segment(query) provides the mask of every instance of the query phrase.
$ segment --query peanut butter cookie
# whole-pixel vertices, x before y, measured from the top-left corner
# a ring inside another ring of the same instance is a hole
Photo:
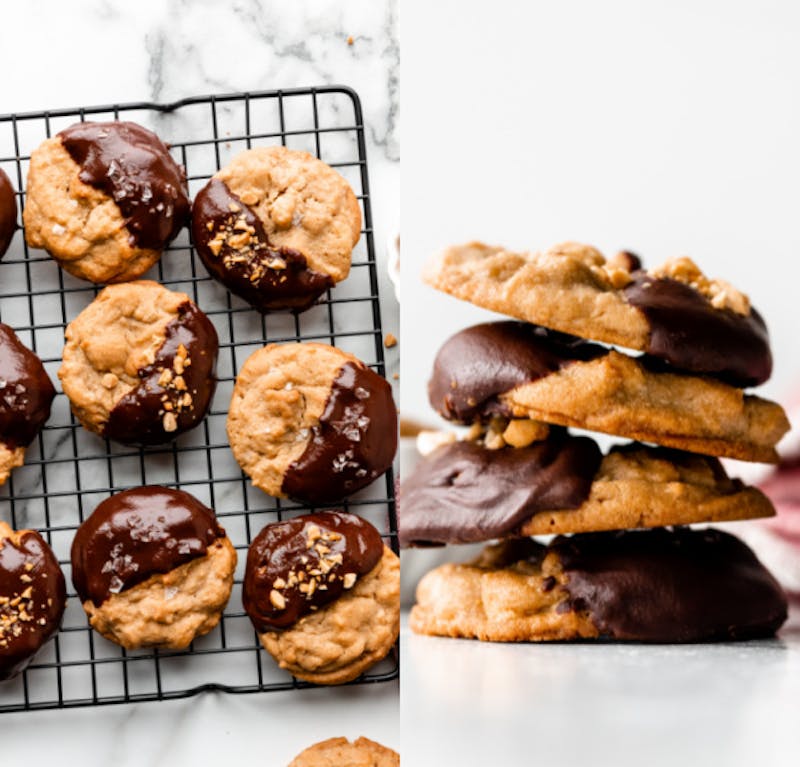
[[[215,370],[218,348],[217,334],[211,322],[186,294],[169,290],[151,280],[106,287],[66,329],[66,341],[59,377],[76,417],[88,430],[125,444],[158,444],[170,441],[201,422],[208,410],[216,385]]]
[[[297,677],[318,684],[340,684],[353,680],[389,653],[399,634],[399,558],[384,545],[377,530],[362,518],[342,512],[321,512],[267,525],[252,542],[249,550],[243,590],[243,603],[265,648],[281,666]]]
[[[307,153],[274,146],[251,149],[240,154],[199,192],[194,202],[192,221],[193,240],[199,256],[213,277],[261,312],[288,309],[299,311],[309,308],[323,292],[348,276],[352,250],[360,238],[361,214],[357,198],[344,178],[323,162]]]
[[[288,767],[400,767],[400,758],[398,753],[380,744],[363,737],[358,738],[352,742],[343,737],[329,739],[310,746],[292,760]]]
[[[17,227],[17,210],[16,195],[13,187],[6,173],[0,167],[0,260],[4,256],[9,246]]]
[[[158,261],[164,248],[188,221],[190,208],[184,171],[172,158],[166,145],[151,131],[130,122],[76,123],[43,143],[31,155],[23,220],[26,240],[30,246],[45,249],[67,271],[77,277],[97,283],[117,283],[136,279]]]
[[[397,417],[389,383],[353,356],[333,347],[317,343],[270,344],[248,357],[237,378],[228,415],[227,432],[235,458],[257,487],[276,497],[290,497],[316,504],[336,501],[368,485],[390,467],[397,448]]]
[[[150,646],[181,650],[215,627],[230,596],[237,559],[235,550],[212,511],[186,492],[155,486],[146,486],[119,493],[102,502],[78,529],[71,550],[73,583],[93,628],[108,639],[128,649]]]

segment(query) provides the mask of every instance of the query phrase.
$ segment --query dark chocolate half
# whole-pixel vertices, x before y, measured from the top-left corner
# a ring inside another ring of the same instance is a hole
[[[10,448],[25,447],[31,443],[49,417],[55,389],[39,358],[22,344],[12,329],[0,322],[0,441]]]
[[[10,244],[17,226],[17,210],[16,195],[13,187],[6,173],[0,167],[0,259],[4,256]]]
[[[101,191],[113,199],[125,219],[131,245],[154,250],[162,250],[189,220],[190,203],[184,170],[172,158],[167,147],[156,134],[139,125],[129,122],[80,122],[58,133],[65,149],[81,168],[79,176],[81,181]]]
[[[569,609],[587,612],[603,637],[646,642],[689,642],[742,639],[771,636],[787,618],[787,600],[778,583],[743,542],[731,535],[717,530],[668,529],[658,528],[649,530],[582,534],[555,539],[548,549],[557,553],[565,575]]]
[[[198,254],[211,276],[262,313],[278,310],[305,311],[335,282],[330,276],[310,269],[305,256],[297,250],[272,246],[259,216],[219,179],[213,178],[195,197],[192,213],[192,227],[193,241]]]
[[[714,376],[737,387],[755,386],[764,382],[771,376],[772,362],[768,332],[764,320],[754,308],[746,317],[728,309],[716,309],[706,297],[690,286],[670,278],[654,278],[643,272],[635,272],[631,283],[623,291],[627,301],[643,313],[650,327],[650,335],[646,352],[677,369]]]
[[[589,361],[603,356],[608,350],[598,345],[586,343],[574,337],[530,324],[516,321],[501,321],[472,326],[453,335],[440,349],[435,359],[432,377],[428,385],[429,402],[439,414],[452,421],[467,423],[492,417],[510,415],[508,407],[500,402],[499,397],[517,386],[538,380],[576,361]]]
[[[401,546],[478,542],[514,535],[522,524],[539,511],[579,508],[588,498],[593,480],[602,458],[598,445],[589,437],[574,437],[555,429],[547,439],[524,448],[507,447],[492,451],[479,443],[462,441],[440,447],[422,461],[401,488],[398,512],[399,538]]]
[[[39,533],[29,530],[22,533],[18,544],[7,538],[0,540],[0,681],[10,679],[26,667],[34,655],[57,630],[60,624],[66,601],[65,579],[54,554]]]
[[[114,407],[104,428],[104,436],[124,444],[160,444],[171,440],[200,423],[208,411],[216,386],[215,370],[218,351],[218,338],[215,328],[206,315],[192,301],[187,301],[178,309],[178,317],[166,326],[164,342],[157,352],[153,363],[138,371],[140,384],[121,398]]]
[[[305,615],[333,602],[354,585],[357,578],[370,572],[380,562],[384,546],[379,533],[370,523],[352,514],[341,512],[319,512],[267,525],[254,539],[249,549],[242,594],[244,607],[257,631],[261,633],[289,628]]]
[[[333,502],[353,493],[369,484],[390,467],[397,449],[397,412],[389,383],[382,377],[361,363],[347,362],[342,367],[332,385],[331,391],[318,424],[312,427],[310,440],[303,454],[289,466],[284,476],[281,489],[288,496],[314,504]]]
[[[187,562],[205,555],[210,545],[226,534],[217,522],[214,512],[188,493],[159,486],[144,486],[115,494],[101,503],[77,530],[71,549],[72,580],[81,601],[91,600],[98,607],[111,596],[137,585],[155,574],[166,573]]]

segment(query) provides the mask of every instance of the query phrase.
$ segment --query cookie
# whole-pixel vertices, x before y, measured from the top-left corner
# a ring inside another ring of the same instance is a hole
[[[787,601],[778,584],[744,543],[721,530],[661,529],[590,533],[558,538],[546,546],[525,538],[488,547],[477,561],[468,565],[443,565],[424,576],[417,589],[417,602],[410,615],[410,627],[418,633],[510,642],[564,640],[596,638],[646,642],[690,642],[745,639],[772,636],[787,618]]]
[[[216,174],[194,199],[192,218],[193,241],[198,254],[212,277],[261,312],[289,309],[301,312],[310,307],[327,289],[348,276],[352,250],[360,238],[361,216],[358,201],[351,187],[340,174],[312,155],[280,146],[253,148],[240,154],[227,166]]]
[[[132,122],[76,123],[43,143],[31,155],[23,217],[26,241],[31,247],[44,248],[71,275],[97,283],[117,283],[136,279],[158,261],[164,248],[188,221],[190,206],[184,171],[172,158],[166,145],[152,132]]]
[[[23,670],[38,651],[58,630],[66,604],[65,580],[55,555],[39,533],[32,530],[13,531],[9,525],[0,520],[0,682],[11,678]]]
[[[398,753],[380,744],[363,737],[358,738],[352,742],[343,737],[329,739],[315,744],[306,749],[293,759],[288,767],[400,767],[400,758]]]
[[[22,344],[12,328],[0,322],[0,486],[6,482],[12,469],[23,464],[26,449],[39,433],[50,415],[51,405],[55,395],[55,389],[39,358]]]
[[[353,356],[333,347],[317,343],[271,344],[257,351],[247,359],[237,377],[229,409],[227,432],[234,457],[256,486],[275,497],[291,497],[313,504],[334,502],[368,485],[390,467],[397,448],[397,414],[389,383]]]
[[[399,634],[399,558],[384,545],[377,530],[362,518],[343,512],[318,512],[267,525],[253,541],[249,549],[242,594],[243,603],[265,649],[294,676],[317,684],[340,684],[353,680],[389,653]]]
[[[86,429],[124,444],[160,444],[170,441],[200,423],[208,411],[216,386],[215,369],[218,350],[218,339],[213,324],[186,294],[169,290],[150,280],[106,287],[67,327],[62,366],[58,374],[74,414]]]
[[[91,626],[106,638],[128,649],[150,646],[181,650],[215,627],[230,596],[237,559],[235,549],[218,523],[213,511],[186,492],[158,486],[145,486],[118,493],[103,501],[78,528],[71,549],[72,579]]]
[[[717,377],[735,386],[744,387],[765,382],[771,374],[772,361],[766,324],[746,296],[724,281],[707,279],[689,258],[678,258],[648,272],[642,270],[637,257],[624,253],[607,261],[594,247],[566,242],[542,253],[515,253],[476,242],[449,248],[427,264],[423,277],[431,286],[481,307],[576,336],[643,351],[678,369]]]
[[[444,417],[464,424],[497,415],[529,418],[552,424],[582,428],[694,452],[751,461],[776,462],[775,445],[790,427],[782,407],[715,379],[653,370],[645,358],[635,358],[526,323],[504,321],[473,326],[453,335],[438,352],[429,386],[429,402]]]
[[[398,516],[400,546],[478,542],[511,536],[557,534],[717,522],[772,516],[775,510],[763,492],[728,477],[718,459],[665,448],[646,447],[635,443],[612,448],[604,457],[594,441],[587,437],[573,437],[555,429],[546,439],[524,447],[491,449],[476,441],[461,441],[440,446],[418,464],[414,472],[402,485]]]
[[[17,208],[16,195],[13,187],[6,173],[0,167],[0,259],[4,256],[10,244],[17,227]]]

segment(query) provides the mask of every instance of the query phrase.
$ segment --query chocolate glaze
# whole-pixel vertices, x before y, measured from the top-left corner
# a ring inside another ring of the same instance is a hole
[[[312,428],[311,438],[303,454],[289,466],[282,482],[282,491],[289,496],[314,504],[336,501],[366,486],[390,467],[397,448],[397,414],[389,382],[361,363],[348,362],[343,365],[334,381],[324,410],[317,425]]]
[[[491,450],[475,442],[456,442],[440,447],[418,465],[414,473],[402,485],[398,514],[400,546],[475,542],[513,535],[523,523],[539,511],[577,508],[588,498],[595,473],[599,467],[602,456],[597,444],[589,437],[574,437],[555,429],[547,439],[527,447]]]
[[[225,536],[225,531],[218,525],[214,512],[188,493],[159,486],[144,486],[115,494],[101,503],[77,530],[71,549],[72,575],[74,586],[82,602],[91,599],[97,607],[112,595],[128,589],[159,573],[166,573],[187,562],[203,556],[214,541]]]
[[[65,580],[56,558],[47,544],[36,531],[23,531],[18,544],[7,538],[0,540],[0,681],[10,679],[26,667],[34,655],[57,630],[65,608],[66,598]]]
[[[272,246],[261,221],[252,209],[246,205],[219,179],[213,178],[195,197],[192,214],[192,228],[193,240],[199,256],[211,275],[236,295],[242,298],[262,313],[278,310],[292,309],[299,312],[309,308],[334,282],[329,275],[317,272],[309,268],[306,257],[297,250]],[[246,241],[238,249],[232,246],[227,235],[239,236]],[[211,241],[216,241],[217,254],[212,250]]]
[[[12,329],[0,322],[0,441],[10,448],[29,446],[49,417],[55,389],[39,358],[22,344]]]
[[[335,601],[356,581],[351,577],[345,582],[346,574],[361,576],[370,572],[380,561],[384,546],[378,531],[369,523],[354,515],[342,512],[321,512],[267,525],[253,541],[249,549],[242,594],[243,605],[257,631],[261,633],[289,628],[303,616]],[[313,581],[316,585],[310,590],[309,583]],[[299,588],[305,583],[304,592]]]
[[[650,327],[650,335],[646,352],[678,369],[711,375],[738,387],[752,386],[765,382],[771,375],[772,361],[767,328],[760,314],[753,308],[746,317],[728,309],[716,309],[708,299],[692,287],[670,278],[652,278],[644,272],[635,272],[633,282],[624,289],[626,300],[644,313]]]
[[[508,416],[510,409],[499,400],[501,395],[520,385],[531,382],[555,372],[575,361],[589,361],[605,355],[608,351],[600,346],[583,342],[571,336],[544,329],[535,325],[513,321],[500,321],[472,326],[452,336],[440,349],[435,359],[432,377],[428,385],[429,401],[439,414],[450,420],[467,423],[497,415]]]
[[[0,259],[4,256],[17,227],[17,209],[16,196],[12,185],[6,173],[0,167]]]
[[[190,205],[184,170],[172,158],[167,147],[157,135],[141,126],[130,122],[82,122],[71,126],[58,134],[65,148],[75,162],[81,166],[79,177],[81,181],[105,193],[114,200],[126,221],[131,245],[161,251],[177,234],[189,219]]]
[[[197,425],[206,416],[216,385],[215,371],[218,349],[218,338],[215,328],[206,315],[190,300],[178,309],[179,316],[166,326],[164,342],[156,354],[154,362],[138,371],[140,384],[121,398],[111,412],[104,429],[104,436],[125,444],[160,444],[174,439],[179,435]],[[168,410],[176,417],[176,429],[169,431],[165,430],[164,419]],[[181,356],[181,346],[186,352],[186,359],[191,360],[189,365],[183,366],[175,359]],[[186,388],[178,388],[176,383],[179,372]],[[170,371],[169,380],[164,380],[165,370]],[[185,398],[187,393],[192,397],[188,405]]]
[[[752,638],[772,635],[787,618],[787,601],[779,585],[747,546],[735,537],[717,530],[662,529],[585,534],[556,538],[549,548],[559,556],[566,577],[567,607],[576,611],[587,611],[603,637],[649,642],[687,642]]]

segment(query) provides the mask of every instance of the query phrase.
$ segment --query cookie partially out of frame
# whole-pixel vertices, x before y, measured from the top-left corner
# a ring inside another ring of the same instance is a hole
[[[17,227],[17,209],[16,194],[8,176],[0,167],[0,260],[4,256],[9,246]]]
[[[62,268],[77,277],[97,283],[117,283],[136,279],[157,262],[166,246],[187,222],[190,210],[184,170],[172,158],[166,145],[152,132],[135,123],[116,121],[102,123],[84,122],[73,125],[43,142],[31,155],[23,217],[27,244],[33,247],[46,249]]]
[[[310,307],[323,292],[349,275],[352,250],[360,238],[361,216],[357,198],[347,181],[333,169],[309,153],[273,146],[246,150],[216,174],[195,198],[192,216],[193,241],[201,259],[212,276],[261,312],[289,309],[301,311]]]
[[[243,587],[243,603],[264,647],[280,665],[296,677],[318,684],[341,684],[352,680],[385,657],[391,650],[399,634],[399,558],[384,545],[378,531],[369,523],[354,515],[342,512],[318,512],[267,525],[252,542],[249,551]]]
[[[388,382],[355,357],[336,348],[318,343],[270,344],[252,354],[246,361],[237,377],[229,409],[227,431],[234,457],[256,486],[275,497],[292,497],[311,503],[335,502],[366,486],[387,470],[393,461],[397,446],[397,414]]]
[[[467,565],[445,564],[424,576],[417,588],[417,602],[410,615],[410,626],[416,633],[509,642],[590,639],[595,638],[650,642],[692,642],[743,639],[772,636],[787,618],[787,601],[779,585],[744,543],[721,530],[657,529],[639,531],[589,533],[557,538],[547,546],[525,538],[488,547],[477,561]]]
[[[336,737],[314,744],[303,751],[290,763],[288,767],[400,767],[400,757],[398,753],[378,743],[363,737],[358,738],[351,742],[343,737]]]
[[[624,252],[607,261],[595,248],[575,243],[564,243],[541,253],[513,253],[502,248],[475,242],[449,248],[427,263],[423,278],[433,287],[484,308],[576,336],[643,351],[676,368],[717,377],[741,388],[765,382],[771,374],[772,361],[766,324],[746,296],[722,280],[709,280],[689,258],[672,259],[656,270],[643,271],[637,257]]]
[[[440,447],[422,460],[402,486],[398,515],[400,541],[402,546],[479,542],[511,536],[558,534],[718,522],[773,516],[773,506],[762,492],[729,478],[717,458],[635,444],[616,447],[603,457],[591,438],[567,436],[556,429],[544,440],[527,446],[491,449],[479,442],[454,442]]]
[[[546,423],[587,429],[694,452],[751,461],[777,462],[776,444],[790,427],[782,407],[715,379],[653,369],[645,357],[636,358],[526,323],[504,321],[472,326],[452,336],[438,352],[429,386],[430,403],[443,417],[466,424],[496,415],[536,419]]]

